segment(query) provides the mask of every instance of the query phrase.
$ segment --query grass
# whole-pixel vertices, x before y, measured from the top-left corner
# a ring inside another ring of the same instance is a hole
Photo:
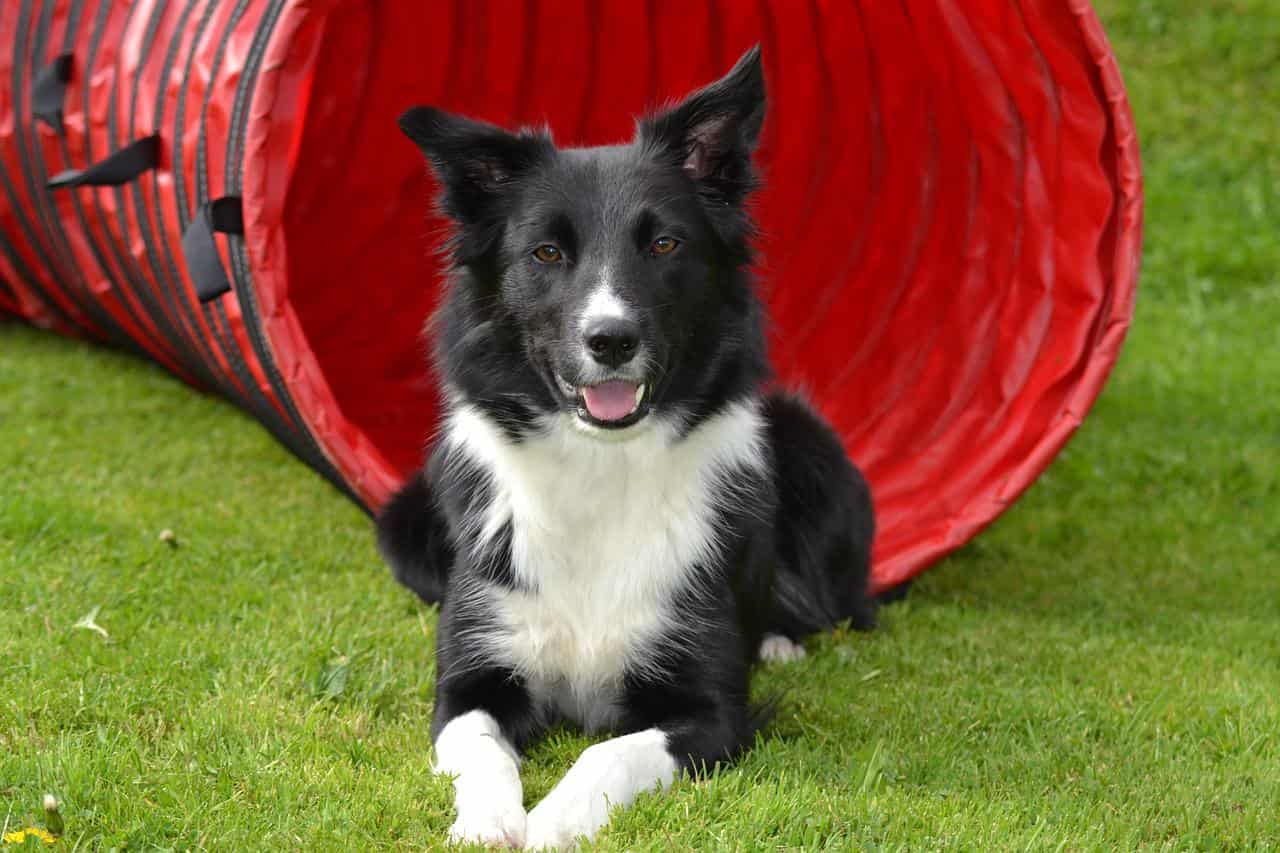
[[[1007,516],[970,546],[927,574],[875,635],[819,637],[804,663],[763,672],[761,687],[788,691],[777,726],[735,770],[643,800],[598,839],[601,849],[851,848],[1080,849],[1280,847],[1280,384],[1280,125],[1273,105],[1280,86],[1280,12],[1274,0],[1106,0],[1099,8],[1121,60],[1145,147],[1148,234],[1138,316],[1121,362],[1099,405],[1063,456]],[[438,845],[451,818],[449,785],[429,775],[433,617],[393,584],[377,560],[365,517],[229,406],[188,391],[157,370],[123,356],[11,326],[0,331],[0,825],[38,825],[43,792],[64,800],[65,848],[420,848]],[[528,801],[543,795],[587,741],[565,731],[534,749],[525,772]]]

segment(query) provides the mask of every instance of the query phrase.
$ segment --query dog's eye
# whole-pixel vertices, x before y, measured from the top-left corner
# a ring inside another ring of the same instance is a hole
[[[650,247],[650,251],[656,255],[664,255],[669,254],[675,250],[679,244],[674,238],[663,236],[654,240]]]
[[[535,259],[542,263],[549,264],[556,263],[562,260],[562,251],[554,245],[544,244],[539,246],[534,250],[533,255]]]

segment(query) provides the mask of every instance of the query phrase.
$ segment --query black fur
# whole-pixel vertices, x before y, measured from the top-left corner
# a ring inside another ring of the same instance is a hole
[[[874,517],[869,488],[858,470],[850,463],[836,435],[810,408],[793,397],[774,393],[766,398],[765,413],[775,457],[778,502],[775,529],[779,557],[772,592],[771,630],[795,638],[826,629],[846,619],[858,630],[869,630],[875,626],[875,604],[866,591],[871,544],[874,536]]]
[[[408,480],[380,512],[377,525],[379,549],[391,568],[395,578],[425,601],[432,603],[443,602],[446,590],[449,569],[454,559],[447,523],[428,484],[426,472],[420,472]]]
[[[558,150],[544,132],[514,133],[422,106],[405,113],[400,125],[425,154],[441,185],[441,208],[454,222],[447,293],[431,327],[435,368],[450,391],[499,427],[510,442],[529,441],[547,416],[562,412],[592,419],[581,397],[565,391],[605,381],[584,372],[573,312],[604,274],[617,279],[636,315],[641,358],[619,375],[648,391],[634,418],[653,410],[677,424],[684,437],[732,404],[759,399],[766,428],[767,475],[744,469],[713,512],[721,546],[714,561],[687,567],[699,580],[666,604],[679,631],[653,652],[661,668],[624,672],[608,725],[623,732],[658,727],[667,733],[669,750],[691,772],[733,757],[749,744],[759,720],[748,703],[749,672],[766,631],[798,638],[848,620],[857,628],[871,628],[876,611],[866,587],[874,526],[870,492],[830,428],[804,403],[783,393],[764,393],[769,377],[762,310],[751,277],[753,227],[746,201],[757,183],[751,157],[765,114],[764,80],[757,51],[751,51],[727,76],[659,115],[643,120],[629,145],[573,150]],[[446,453],[437,442],[424,473],[411,479],[378,516],[379,544],[397,579],[427,601],[441,604],[434,736],[453,717],[475,709],[488,711],[519,748],[564,716],[563,710],[532,694],[524,678],[503,661],[476,656],[473,638],[495,627],[495,615],[472,581],[510,588],[521,584],[511,566],[509,525],[481,558],[472,556],[475,524],[495,492],[488,472]],[[534,251],[552,245],[559,260],[544,263]],[[657,240],[675,238],[677,248],[659,257]]]

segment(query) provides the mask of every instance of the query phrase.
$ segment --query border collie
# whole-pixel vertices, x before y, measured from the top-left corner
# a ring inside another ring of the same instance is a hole
[[[533,847],[567,847],[604,826],[611,810],[686,773],[697,775],[735,757],[751,743],[764,715],[748,702],[750,669],[757,660],[800,657],[798,638],[844,621],[870,629],[876,609],[866,589],[874,519],[868,488],[830,427],[797,397],[769,389],[764,316],[751,276],[753,227],[746,201],[757,183],[751,159],[766,109],[759,48],[747,52],[726,76],[664,112],[641,120],[628,145],[558,149],[546,132],[512,132],[426,106],[401,116],[401,128],[423,152],[441,187],[440,205],[453,224],[446,292],[429,328],[446,408],[425,468],[378,515],[379,545],[396,578],[428,602],[440,604],[433,727],[437,772],[453,776],[457,814],[451,840]],[[588,748],[546,798],[526,814],[519,774],[520,753],[537,736],[560,722],[618,735]]]

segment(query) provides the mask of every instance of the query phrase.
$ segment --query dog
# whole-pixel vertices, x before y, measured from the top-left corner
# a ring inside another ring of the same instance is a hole
[[[404,112],[400,127],[421,150],[440,186],[439,206],[452,223],[445,294],[428,328],[443,399],[442,421],[425,466],[384,506],[377,519],[379,547],[397,579],[429,603],[439,603],[436,695],[431,729],[438,773],[453,776],[456,811],[451,840],[533,848],[565,848],[605,826],[611,810],[686,773],[696,777],[734,759],[752,742],[765,714],[748,700],[750,671],[757,660],[800,657],[800,638],[844,622],[868,630],[876,618],[867,582],[875,519],[869,489],[833,431],[803,399],[771,387],[764,312],[752,275],[754,228],[747,201],[758,184],[752,158],[765,116],[765,83],[758,46],[744,54],[728,74],[666,110],[641,119],[629,144],[558,149],[546,131],[511,131],[425,106]],[[616,735],[588,748],[546,798],[526,814],[519,774],[520,752],[549,727],[563,723]]]

